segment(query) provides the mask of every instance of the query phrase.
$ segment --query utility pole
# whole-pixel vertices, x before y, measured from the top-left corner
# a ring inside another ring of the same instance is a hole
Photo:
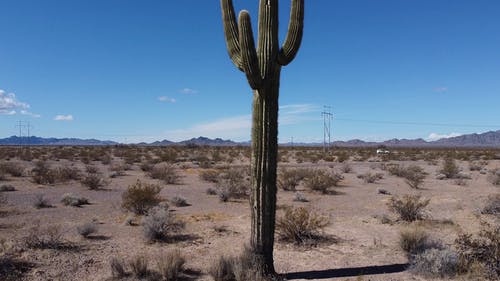
[[[333,118],[333,114],[331,112],[331,106],[324,106],[322,112],[321,112],[323,119],[323,125],[324,131],[323,129],[324,136],[323,147],[325,152],[330,148],[331,142],[331,122]]]
[[[20,128],[19,129],[19,145],[22,146],[23,144],[23,138],[27,137],[29,140],[30,134],[30,130],[31,126],[29,121],[18,121],[16,127]]]

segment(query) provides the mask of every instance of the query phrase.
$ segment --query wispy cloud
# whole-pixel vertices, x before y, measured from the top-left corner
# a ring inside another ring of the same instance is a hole
[[[447,92],[448,90],[448,88],[446,87],[437,87],[432,90],[435,92],[440,93]]]
[[[71,115],[56,115],[53,120],[58,121],[73,121],[74,119],[73,115],[69,114]]]
[[[18,101],[14,93],[8,93],[1,89],[0,90],[0,115],[12,115],[19,114],[26,115],[34,117],[40,117],[40,115],[32,113],[27,110],[31,106],[27,103]]]
[[[445,138],[457,137],[458,136],[462,135],[464,134],[458,133],[443,134],[435,133],[431,133],[427,138],[428,141],[433,141]]]
[[[158,97],[158,99],[160,102],[171,103],[175,103],[176,101],[176,99],[168,97],[169,96],[162,96]]]
[[[200,136],[203,136],[211,138],[229,138],[235,140],[248,140],[250,136],[250,130],[252,126],[251,121],[252,117],[251,114],[247,114],[217,119],[212,121],[200,123],[188,128],[172,130],[165,132],[166,138],[170,140],[178,141]],[[280,106],[279,125],[287,125],[296,124],[319,119],[316,117],[308,116],[307,113],[318,112],[320,108],[318,106],[310,104],[294,104],[288,105]]]
[[[191,88],[184,88],[180,90],[179,89],[179,93],[184,94],[195,94],[199,93],[199,91]]]

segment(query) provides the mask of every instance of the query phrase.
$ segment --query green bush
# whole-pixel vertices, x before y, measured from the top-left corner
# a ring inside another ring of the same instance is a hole
[[[423,209],[429,204],[430,200],[421,200],[421,195],[405,195],[401,198],[397,196],[392,196],[387,204],[390,210],[398,214],[401,219],[405,221],[410,222],[423,218]]]
[[[276,231],[280,240],[301,244],[308,243],[321,238],[321,230],[329,224],[329,218],[311,211],[303,207],[298,208],[289,208],[285,209],[285,214],[277,219],[276,224]]]
[[[148,210],[157,205],[163,200],[158,196],[161,189],[159,185],[142,183],[139,179],[135,184],[129,186],[127,190],[122,194],[122,207],[127,210],[134,212],[136,214],[142,215],[148,212]]]

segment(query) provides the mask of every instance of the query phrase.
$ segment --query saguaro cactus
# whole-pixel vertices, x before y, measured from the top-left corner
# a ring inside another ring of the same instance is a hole
[[[262,269],[265,274],[274,274],[273,255],[276,205],[276,173],[277,163],[278,103],[281,67],[290,63],[296,55],[301,43],[303,31],[304,7],[304,0],[292,0],[291,16],[286,37],[283,45],[279,47],[278,30],[278,0],[260,0],[258,28],[258,40],[256,49],[249,13],[245,10],[241,11],[237,23],[232,0],[221,0],[225,37],[229,55],[236,67],[245,73],[249,84],[253,91],[252,157],[251,161],[252,171],[251,218],[251,238],[250,245]]]

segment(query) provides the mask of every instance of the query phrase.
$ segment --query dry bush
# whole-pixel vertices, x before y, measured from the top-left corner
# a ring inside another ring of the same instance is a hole
[[[95,173],[89,173],[81,179],[80,183],[85,186],[89,189],[91,190],[95,190],[99,189],[108,185],[109,183],[107,180],[102,177],[102,175]]]
[[[313,191],[319,191],[325,194],[329,193],[329,190],[331,187],[338,186],[339,182],[343,179],[342,175],[335,173],[329,173],[323,170],[315,169],[317,170],[311,170],[309,174],[305,180],[305,186],[309,189]]]
[[[97,166],[93,165],[86,165],[85,170],[88,174],[95,174],[99,173],[99,168]]]
[[[304,177],[303,173],[302,173],[297,169],[283,169],[278,173],[277,182],[277,187],[286,191],[295,191],[297,186],[301,183],[300,182]]]
[[[172,281],[176,281],[181,279],[183,271],[186,269],[184,267],[186,262],[185,258],[181,254],[180,249],[174,249],[166,252],[159,256],[157,260],[157,264],[158,270],[160,274],[164,280]]]
[[[114,257],[112,257],[110,261],[110,265],[112,277],[118,279],[120,279],[125,277],[128,275],[125,268],[125,262],[121,259]]]
[[[61,203],[66,206],[81,207],[79,206],[89,204],[89,200],[86,198],[81,196],[75,195],[71,193],[67,193],[62,196]]]
[[[217,183],[221,171],[214,169],[204,169],[206,170],[202,170],[199,175],[200,179],[207,182]]]
[[[209,273],[215,281],[235,281],[236,279],[234,272],[235,263],[235,259],[232,257],[220,256],[219,258],[215,259],[209,270]]]
[[[211,195],[216,195],[218,194],[218,190],[214,188],[210,187],[209,186],[206,190],[206,194]]]
[[[427,232],[425,232],[422,228],[416,227],[409,227],[404,229],[400,232],[399,243],[400,247],[410,256],[423,252],[428,249],[433,248],[432,243],[430,237]]]
[[[384,175],[383,173],[376,173],[366,172],[368,173],[358,175],[357,177],[361,179],[363,179],[364,183],[375,183],[380,180],[383,179]]]
[[[411,188],[418,189],[419,189],[423,183],[426,176],[426,174],[423,169],[419,166],[415,165],[409,165],[405,170],[403,174],[404,179],[405,177],[405,181]]]
[[[482,214],[499,215],[500,215],[500,194],[496,194],[494,195],[490,195],[485,205],[481,211]]]
[[[348,163],[343,163],[340,167],[341,172],[346,173],[351,173],[353,170],[352,166]]]
[[[430,199],[422,200],[420,195],[405,195],[401,198],[397,196],[392,196],[387,204],[390,210],[394,212],[399,215],[400,219],[405,221],[410,222],[423,218],[423,211],[425,207],[429,204]]]
[[[47,162],[41,160],[36,162],[34,167],[31,171],[33,181],[38,184],[53,184],[56,182],[57,176],[57,172],[54,170],[52,170]]]
[[[166,241],[173,232],[177,232],[181,230],[185,227],[185,223],[181,221],[176,219],[175,215],[170,212],[165,208],[156,207],[151,209],[148,213],[148,215],[144,217],[142,222],[144,237],[148,242],[161,241]]]
[[[36,209],[45,208],[49,208],[53,206],[49,203],[49,202],[47,198],[42,194],[36,194],[33,203],[33,207],[38,208]]]
[[[170,201],[173,205],[177,207],[181,207],[190,206],[190,205],[184,197],[180,196],[174,196]]]
[[[59,225],[49,225],[41,227],[38,221],[37,223],[27,231],[27,235],[21,240],[26,247],[36,249],[55,249],[64,248],[65,244],[62,237],[63,235],[61,229]]]
[[[12,185],[6,184],[4,184],[0,186],[0,192],[9,192],[16,191],[15,187]]]
[[[215,281],[264,281],[277,280],[275,279],[270,279],[265,277],[262,270],[259,266],[258,258],[253,253],[249,247],[245,247],[243,253],[236,257],[221,256],[214,260],[209,270],[209,273]]]
[[[276,231],[280,240],[300,244],[305,244],[319,239],[322,237],[321,233],[322,229],[328,225],[329,221],[328,217],[319,214],[302,207],[297,208],[286,208],[283,216],[278,218],[276,222]]]
[[[297,191],[294,195],[293,201],[300,202],[308,202],[308,200],[303,193],[298,192]]]
[[[414,273],[428,277],[453,277],[457,274],[459,258],[456,252],[448,248],[438,249],[432,248],[424,251],[414,256],[411,260],[409,270]]]
[[[148,264],[148,258],[142,255],[138,255],[133,258],[129,263],[131,269],[134,276],[141,279],[148,276],[150,272],[149,273]]]
[[[496,168],[496,169],[491,170],[488,175],[488,181],[492,183],[494,185],[500,185],[500,168]]]
[[[398,164],[394,164],[390,163],[392,164],[386,164],[382,166],[383,170],[385,170],[389,172],[392,175],[399,177],[404,177],[406,173],[406,169],[405,167]]]
[[[5,174],[9,174],[13,177],[22,177],[24,174],[24,170],[25,170],[24,166],[20,163],[16,162],[4,162],[0,163],[0,170],[2,170]]]
[[[98,226],[96,223],[92,222],[88,222],[81,225],[77,226],[77,231],[82,237],[87,238],[92,234],[94,234],[98,232]]]
[[[161,189],[159,185],[142,183],[139,179],[135,184],[129,186],[127,190],[122,194],[122,207],[127,210],[134,212],[136,214],[142,215],[146,213],[153,207],[159,204],[163,200],[158,196]]]
[[[442,167],[439,172],[444,175],[449,179],[454,178],[456,178],[460,172],[460,170],[454,159],[449,157],[445,159],[442,166]]]
[[[64,167],[59,167],[56,172],[57,175],[57,179],[62,182],[66,182],[72,180],[80,180],[81,176],[81,171],[76,167],[70,166],[66,166]]]
[[[474,264],[479,264],[482,270],[483,277],[492,280],[499,280],[500,276],[500,225],[497,224],[493,225],[483,222],[481,229],[477,236],[474,237],[470,234],[461,234],[455,241],[455,246],[457,250],[459,258],[459,271],[464,273],[470,271]]]
[[[165,163],[161,163],[156,165],[155,165],[149,173],[149,176],[154,179],[158,179],[163,181],[167,184],[178,184],[180,180],[180,177],[174,165]]]
[[[247,173],[244,169],[238,168],[231,168],[220,174],[219,179],[216,185],[217,187],[219,199],[223,202],[225,202],[233,198],[238,199],[244,198],[248,197],[249,187],[250,183],[248,178]]]
[[[473,161],[469,162],[469,170],[472,171],[480,171],[488,165],[488,162],[486,161]]]

